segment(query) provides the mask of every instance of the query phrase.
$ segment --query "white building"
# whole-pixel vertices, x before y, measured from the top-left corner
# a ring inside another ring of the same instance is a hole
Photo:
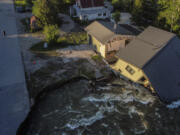
[[[71,7],[70,10],[70,15],[74,17],[78,17],[81,20],[88,20],[103,19],[110,18],[111,12],[113,9],[113,8],[109,2],[104,2],[104,0],[76,0],[76,4]]]

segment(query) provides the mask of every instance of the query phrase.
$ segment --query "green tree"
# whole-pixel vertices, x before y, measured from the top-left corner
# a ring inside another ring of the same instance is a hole
[[[44,28],[43,32],[45,36],[45,41],[48,43],[55,43],[57,40],[59,35],[58,26],[56,25],[46,25]]]
[[[38,21],[37,22],[39,27],[43,28],[45,25],[56,24],[58,23],[58,13],[57,6],[59,5],[55,5],[58,3],[55,4],[55,0],[36,0],[34,3],[33,9],[32,12],[38,19]]]
[[[142,0],[135,0],[132,12],[132,20],[138,24],[139,24],[140,21],[141,23],[142,13]]]
[[[172,31],[177,32],[180,30],[180,1],[176,0],[169,0],[171,1],[163,0],[159,0],[158,3],[161,6],[161,10],[158,17],[159,25],[163,25],[164,28],[169,29],[172,33]]]
[[[25,0],[25,2],[28,6],[32,6],[33,4],[32,0]]]
[[[120,21],[120,18],[121,16],[119,11],[117,11],[112,14],[112,18],[113,18],[116,24]]]
[[[121,6],[122,0],[112,0],[112,4],[115,9],[121,9]]]
[[[135,0],[134,5],[134,7],[132,13],[133,16],[132,17],[133,21],[137,23],[139,25],[147,26],[150,25],[154,25],[156,22],[158,14],[158,9],[157,0]]]

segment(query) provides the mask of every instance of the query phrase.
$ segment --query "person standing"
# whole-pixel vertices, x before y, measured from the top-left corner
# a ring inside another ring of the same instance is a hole
[[[6,35],[6,31],[4,30],[2,31],[4,38]]]

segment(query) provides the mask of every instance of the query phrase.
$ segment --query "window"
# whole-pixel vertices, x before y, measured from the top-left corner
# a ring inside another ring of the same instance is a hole
[[[135,72],[128,64],[125,69],[126,69],[132,76]]]
[[[106,13],[103,13],[103,16],[106,16]]]
[[[99,13],[98,12],[98,16],[101,16],[103,14]]]
[[[141,82],[145,82],[146,80],[147,79],[143,76],[139,81]]]

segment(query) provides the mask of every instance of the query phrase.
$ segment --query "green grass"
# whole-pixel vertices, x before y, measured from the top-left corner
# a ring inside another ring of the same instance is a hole
[[[98,62],[101,61],[102,61],[102,57],[98,54],[91,57],[94,61]]]
[[[33,45],[30,49],[32,51],[42,51],[40,52],[47,51],[55,50],[57,49],[67,47],[69,45],[74,45],[85,44],[89,43],[87,41],[87,36],[85,32],[80,32],[76,33],[73,33],[59,37],[57,41],[53,43],[50,43],[48,46],[48,48],[44,48],[43,46],[45,42],[46,41],[42,41],[38,43]]]
[[[25,7],[26,5],[27,4],[25,0],[15,0],[15,6],[21,6]]]

